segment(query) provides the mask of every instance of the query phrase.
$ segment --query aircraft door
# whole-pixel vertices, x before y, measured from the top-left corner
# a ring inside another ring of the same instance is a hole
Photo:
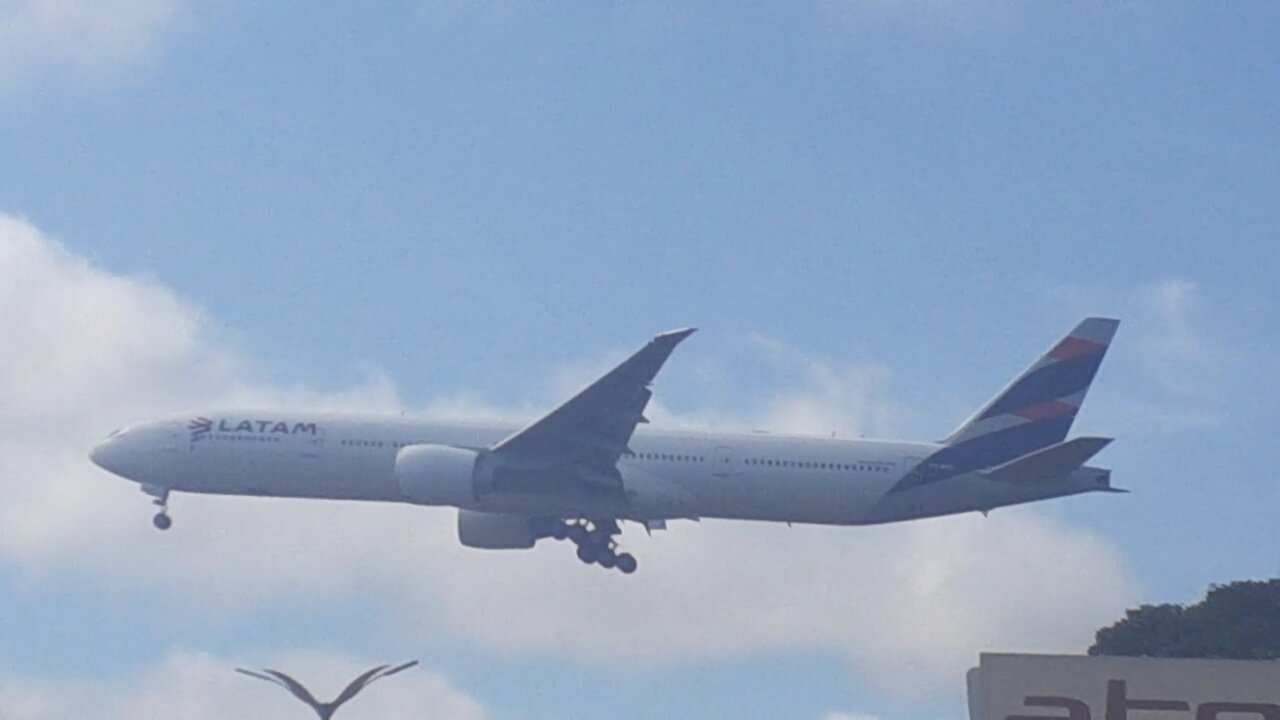
[[[726,477],[731,474],[733,466],[733,456],[731,447],[723,446],[719,446],[715,448],[713,459],[713,475]]]

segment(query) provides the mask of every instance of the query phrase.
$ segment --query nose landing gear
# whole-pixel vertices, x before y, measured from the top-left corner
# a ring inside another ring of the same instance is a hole
[[[154,498],[153,504],[160,508],[152,520],[153,526],[159,530],[164,531],[169,529],[172,524],[172,520],[168,513],[168,507],[167,503],[170,490],[164,487],[154,485],[144,484],[141,491]]]
[[[550,533],[558,540],[569,539],[577,545],[576,553],[579,560],[587,564],[598,564],[605,569],[616,568],[625,574],[632,574],[638,569],[638,562],[634,556],[628,553],[618,553],[618,544],[613,538],[621,532],[616,520],[593,521],[575,520],[561,523]]]

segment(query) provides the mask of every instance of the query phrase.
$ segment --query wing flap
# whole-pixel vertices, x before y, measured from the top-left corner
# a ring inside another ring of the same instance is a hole
[[[987,478],[1001,482],[1020,484],[1040,482],[1062,477],[1084,464],[1091,458],[1112,442],[1112,438],[1092,437],[1081,437],[1053,445],[1020,457],[981,473]]]

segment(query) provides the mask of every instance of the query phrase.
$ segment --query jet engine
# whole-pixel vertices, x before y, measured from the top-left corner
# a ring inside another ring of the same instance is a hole
[[[458,517],[458,535],[462,544],[467,547],[487,549],[525,549],[533,547],[540,535],[536,531],[534,518],[518,515],[460,510]]]
[[[476,484],[480,475],[481,459],[479,453],[471,450],[441,445],[421,444],[403,447],[397,455],[395,465],[396,477],[402,494],[410,501],[418,504],[464,506],[476,501]]]

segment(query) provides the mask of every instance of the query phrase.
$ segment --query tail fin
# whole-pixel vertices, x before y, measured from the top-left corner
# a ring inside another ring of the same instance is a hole
[[[996,465],[1064,441],[1119,325],[1119,320],[1103,318],[1086,318],[1004,390],[952,433],[945,441],[947,454],[972,469]]]

